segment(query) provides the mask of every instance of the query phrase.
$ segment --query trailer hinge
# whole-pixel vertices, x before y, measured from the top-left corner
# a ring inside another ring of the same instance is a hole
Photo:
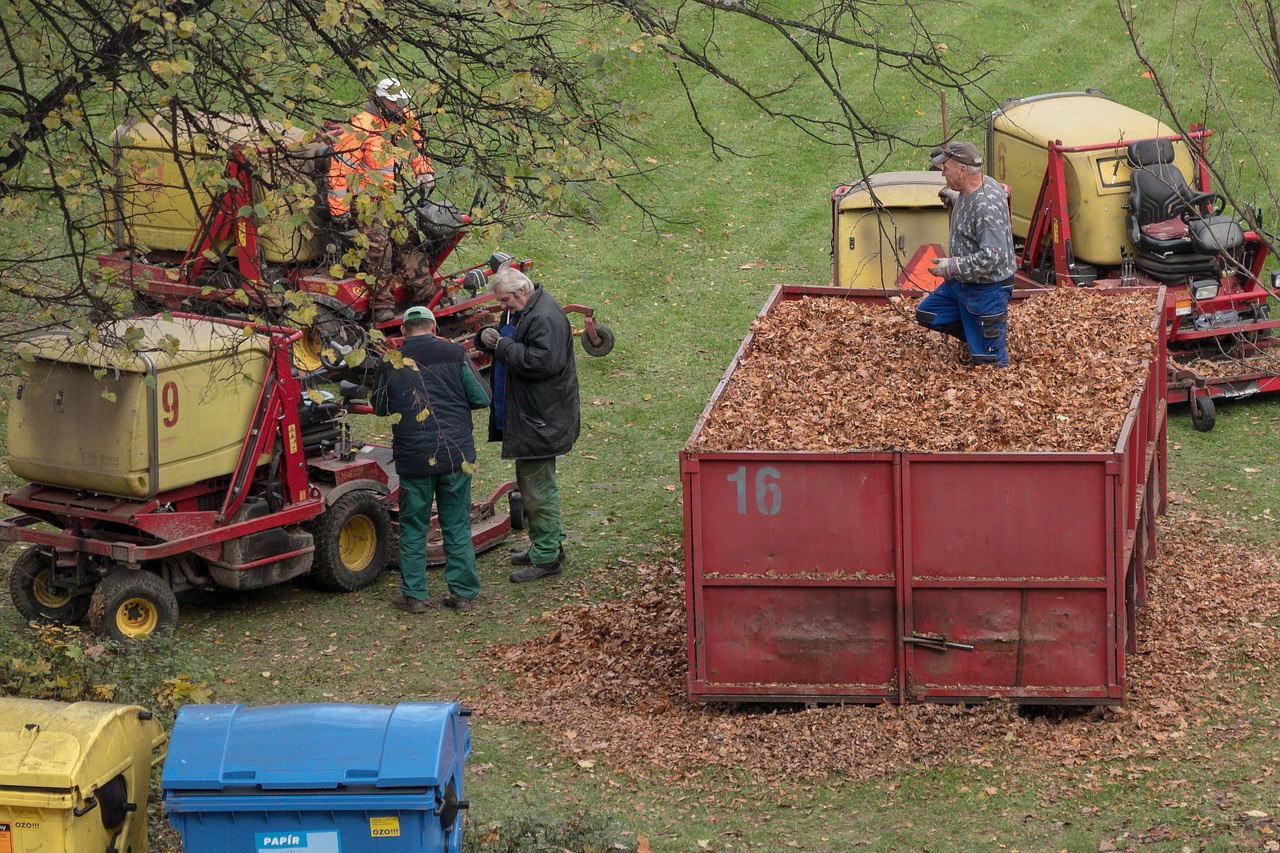
[[[913,633],[903,638],[904,643],[918,645],[941,651],[952,649],[967,651],[974,651],[974,646],[970,644],[948,641],[944,635]]]

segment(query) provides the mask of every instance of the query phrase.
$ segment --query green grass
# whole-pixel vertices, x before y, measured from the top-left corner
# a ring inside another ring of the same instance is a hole
[[[1208,433],[1193,432],[1187,418],[1176,417],[1186,411],[1185,406],[1175,408],[1170,431],[1170,468],[1180,475],[1173,481],[1175,498],[1202,512],[1221,518],[1231,529],[1233,536],[1263,547],[1274,547],[1280,539],[1280,502],[1277,475],[1277,440],[1280,436],[1280,410],[1266,397],[1224,403],[1219,406],[1217,425]]]
[[[257,703],[461,700],[476,708],[467,782],[473,849],[614,849],[691,850],[1089,850],[1256,850],[1273,838],[1250,812],[1276,813],[1276,695],[1264,685],[1248,697],[1254,729],[1223,746],[1209,724],[1194,726],[1165,753],[1121,762],[1085,759],[1069,767],[1046,767],[1029,735],[994,760],[896,772],[865,783],[836,775],[810,780],[692,766],[682,773],[596,762],[587,768],[563,747],[562,734],[487,717],[484,693],[496,679],[482,652],[546,630],[538,615],[560,606],[627,594],[632,564],[678,551],[683,540],[678,452],[764,299],[776,283],[822,284],[830,280],[828,192],[857,177],[850,151],[818,146],[704,85],[698,89],[711,126],[753,159],[713,159],[685,111],[670,76],[643,65],[626,84],[648,111],[649,155],[660,167],[645,194],[671,221],[653,221],[605,194],[596,223],[547,228],[535,223],[502,248],[537,260],[535,275],[560,301],[590,304],[618,338],[607,359],[579,358],[584,428],[579,445],[559,464],[572,563],[559,581],[517,586],[508,583],[506,557],[521,539],[479,557],[483,596],[471,618],[440,612],[412,618],[387,606],[396,575],[358,594],[331,595],[292,585],[245,593],[218,591],[184,602],[171,672],[209,673],[215,701]],[[953,9],[943,31],[1008,60],[985,86],[994,106],[1005,97],[1098,87],[1136,108],[1155,112],[1155,101],[1117,20],[1113,0],[1076,1],[1044,7],[1012,2],[983,2]],[[1280,402],[1259,399],[1222,403],[1213,433],[1192,431],[1184,406],[1170,410],[1170,496],[1205,516],[1220,518],[1224,537],[1273,549],[1280,538],[1275,462]],[[891,120],[940,135],[936,102],[905,98],[885,100]],[[474,492],[480,496],[511,474],[511,466],[486,444]],[[1165,29],[1187,4],[1150,3],[1150,22]],[[738,33],[732,50],[767,55],[753,33]],[[885,153],[895,169],[919,166],[923,152]],[[484,257],[490,247],[463,243],[457,260]],[[0,600],[0,622],[10,627],[17,616],[7,599]],[[1227,15],[1223,0],[1205,0],[1201,13]],[[159,835],[155,849],[177,849],[170,830]],[[386,436],[386,424],[364,425],[369,437]],[[979,128],[961,135],[980,142]]]

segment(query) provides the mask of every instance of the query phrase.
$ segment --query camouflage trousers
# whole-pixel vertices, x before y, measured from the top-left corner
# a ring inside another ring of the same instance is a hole
[[[390,305],[395,302],[394,290],[402,286],[409,290],[408,298],[415,303],[427,303],[438,289],[435,283],[429,256],[420,250],[406,245],[397,245],[388,237],[383,226],[377,223],[356,226],[368,245],[364,249],[363,270],[374,278],[370,296],[376,305]]]

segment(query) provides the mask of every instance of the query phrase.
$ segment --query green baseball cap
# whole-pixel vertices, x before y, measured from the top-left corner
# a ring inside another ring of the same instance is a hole
[[[417,320],[426,320],[435,321],[435,317],[432,311],[428,308],[424,306],[412,306],[406,310],[402,318],[402,323]]]

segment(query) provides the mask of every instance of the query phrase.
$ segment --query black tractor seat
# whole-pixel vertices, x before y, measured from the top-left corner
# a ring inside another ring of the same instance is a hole
[[[1237,252],[1245,246],[1244,230],[1239,219],[1222,213],[1226,200],[1216,193],[1193,190],[1174,162],[1174,147],[1172,140],[1161,138],[1131,142],[1126,150],[1131,173],[1128,222],[1130,240],[1136,248],[1135,266],[1163,282],[1220,276],[1222,268],[1221,256]]]

